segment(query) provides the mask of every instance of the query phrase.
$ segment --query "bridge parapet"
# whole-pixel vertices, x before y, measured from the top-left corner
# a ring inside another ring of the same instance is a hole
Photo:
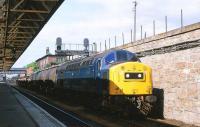
[[[117,47],[117,48],[121,49],[125,49],[136,52],[141,52],[149,50],[151,50],[168,46],[170,46],[183,43],[184,42],[194,42],[200,40],[200,23],[196,23],[191,25],[186,26],[181,29],[182,28],[177,29],[167,32],[159,34],[158,35],[149,37],[141,40],[139,40],[135,42],[127,44],[126,45]]]
[[[26,68],[11,68],[10,70],[4,71],[0,71],[0,74],[26,74],[27,70],[26,72]]]

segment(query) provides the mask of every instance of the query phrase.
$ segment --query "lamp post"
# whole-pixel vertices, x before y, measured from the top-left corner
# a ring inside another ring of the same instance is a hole
[[[133,10],[134,14],[134,39],[133,37],[135,43],[136,39],[136,10],[137,2],[135,1],[133,1],[134,6]]]

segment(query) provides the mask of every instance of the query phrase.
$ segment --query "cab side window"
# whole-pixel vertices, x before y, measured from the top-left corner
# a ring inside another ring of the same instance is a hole
[[[126,61],[127,59],[127,52],[123,51],[117,51],[117,61]]]
[[[106,56],[108,57],[105,58],[105,62],[106,64],[110,64],[114,62],[115,62],[115,57],[114,53],[112,53]]]

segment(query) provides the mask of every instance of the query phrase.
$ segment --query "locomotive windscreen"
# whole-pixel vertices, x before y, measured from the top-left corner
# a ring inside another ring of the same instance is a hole
[[[118,51],[116,52],[117,60],[118,61],[140,61],[135,54],[130,52],[124,51]]]
[[[108,54],[105,58],[105,63],[106,65],[111,64],[116,62],[131,61],[140,62],[139,57],[138,59],[135,53],[134,53],[122,50],[119,51],[113,52],[112,52]]]
[[[117,51],[117,61],[126,61],[127,59],[127,52],[121,51]]]

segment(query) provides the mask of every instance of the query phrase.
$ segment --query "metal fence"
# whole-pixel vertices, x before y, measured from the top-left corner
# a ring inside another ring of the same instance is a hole
[[[111,37],[109,37],[103,41],[99,42],[94,42],[97,43],[97,50],[100,52],[107,50],[111,48],[114,48],[118,46],[125,45],[127,43],[133,43],[138,40],[141,40],[147,38],[149,36],[154,36],[160,33],[156,33],[156,22],[154,19],[152,22],[152,34],[149,34],[147,33],[143,27],[143,25],[137,25],[137,27],[140,27],[140,31],[136,31],[135,29],[130,29],[130,32],[126,33],[126,34],[123,32],[122,31],[120,36],[120,32],[118,35],[115,35]],[[167,32],[169,31],[168,24],[168,18],[167,16],[163,16],[165,17],[163,18],[165,23],[164,23],[163,27],[165,27],[165,31],[163,32]],[[180,13],[180,27],[178,27],[182,29],[184,27],[183,18],[183,11],[181,8]],[[140,33],[140,34],[139,38],[136,37],[136,32]],[[148,34],[148,36],[146,35]]]

